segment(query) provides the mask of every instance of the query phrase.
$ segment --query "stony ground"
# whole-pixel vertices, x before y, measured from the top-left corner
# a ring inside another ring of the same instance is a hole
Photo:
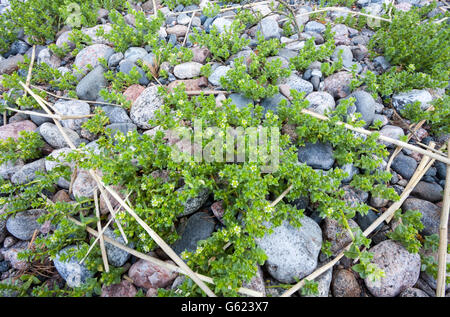
[[[374,263],[385,269],[386,277],[377,282],[362,279],[350,269],[352,262],[345,258],[318,278],[320,296],[347,297],[395,296],[408,297],[424,297],[435,296],[436,281],[429,275],[421,271],[420,255],[408,253],[404,247],[385,236],[392,227],[383,223],[373,236]],[[344,230],[334,221],[320,218],[306,202],[300,202],[308,210],[301,229],[283,225],[258,242],[268,255],[268,260],[249,286],[271,296],[276,296],[285,291],[272,285],[295,282],[294,276],[305,276],[328,261],[320,251],[323,240],[332,241],[332,250],[336,255],[351,239],[347,234],[336,235]],[[409,132],[395,115],[392,108],[362,90],[349,93],[350,72],[341,71],[326,78],[320,71],[320,62],[315,62],[303,73],[293,72],[291,76],[279,83],[280,93],[263,101],[262,106],[269,108],[277,105],[291,89],[305,92],[313,110],[320,113],[334,109],[341,98],[356,97],[356,110],[368,124],[380,119],[384,124],[379,134],[399,139]],[[99,66],[98,58],[102,57],[118,72],[129,72],[139,59],[153,61],[153,55],[144,47],[130,47],[124,54],[115,52],[110,43],[101,37],[93,36],[93,44],[80,51],[74,60],[61,59],[51,53],[47,46],[36,46],[36,62],[49,64],[63,72],[70,72],[72,64],[82,68],[91,63],[94,69],[81,79],[76,89],[79,100],[100,100],[99,91],[105,84],[103,67]],[[109,264],[127,268],[121,284],[102,288],[102,296],[134,296],[138,289],[143,289],[147,296],[155,296],[157,287],[176,288],[182,278],[175,273],[160,268],[107,244]],[[6,281],[28,267],[28,263],[17,259],[17,253],[27,248],[36,228],[44,235],[50,229],[37,225],[36,220],[43,210],[29,210],[0,222],[0,280]],[[130,111],[112,106],[103,106],[112,130],[147,132],[152,127],[147,123],[159,105],[155,87],[140,68],[142,75],[139,85],[129,86],[123,94],[133,103]],[[437,161],[428,171],[402,206],[402,210],[417,209],[423,214],[424,234],[438,233],[445,181],[446,165]],[[174,66],[164,65],[169,73],[168,79],[160,78],[161,84],[172,87],[183,81],[187,90],[221,90],[219,80],[233,65],[234,56],[222,64],[212,63],[212,73],[208,78],[200,76],[200,69],[207,61],[209,54],[208,49],[194,46],[188,38],[185,45],[193,51],[193,61]],[[332,59],[337,58],[337,51],[342,49],[344,66],[348,68],[355,64],[359,72],[370,70],[380,73],[391,67],[383,57],[369,59],[367,45],[373,31],[366,29],[359,31],[342,24],[332,24],[337,47]],[[220,205],[206,194],[191,200],[186,208],[186,220],[181,238],[173,247],[179,255],[184,249],[195,250],[197,241],[210,237],[220,217]],[[37,131],[46,142],[46,153],[53,157],[70,150],[54,123],[49,119],[32,115],[10,114],[5,123],[0,116],[0,139],[18,138],[19,131]],[[271,17],[263,20],[256,26],[246,31],[244,36],[253,40],[257,29],[267,38],[277,38],[288,45],[277,54],[285,68],[307,38],[314,37],[317,45],[322,44],[325,25],[304,17],[300,22],[305,25],[300,42],[297,34],[288,39],[282,35],[280,17]],[[182,45],[191,16],[179,12],[197,9],[196,5],[185,7],[180,5],[172,11],[161,5],[166,21],[159,35],[178,45]],[[57,164],[43,157],[30,163],[19,162],[0,166],[0,176],[18,185],[34,179],[36,171],[49,171]],[[408,182],[422,156],[404,148],[393,162],[391,186],[400,194]],[[59,191],[52,197],[52,201],[71,201],[76,197],[91,196],[95,184],[86,171],[79,171],[73,185],[73,191],[69,194],[69,181],[63,180],[58,181]],[[332,147],[324,144],[308,144],[299,150],[299,160],[319,169],[328,170],[335,164]],[[77,277],[85,278],[91,273],[76,261],[64,262],[55,259],[53,272],[47,281],[73,286]],[[24,37],[13,44],[9,52],[0,57],[0,75],[13,73],[25,54],[31,57],[31,47]],[[443,91],[414,90],[392,96],[392,106],[397,110],[414,101],[420,101],[424,110],[429,102],[440,95]],[[98,146],[90,133],[80,127],[85,119],[63,121],[64,127],[75,145],[86,143],[89,148]],[[211,19],[202,15],[192,19],[192,28],[208,30],[215,25],[220,31],[233,20],[234,11],[226,11]],[[84,115],[92,113],[93,105],[82,101],[59,99],[54,107],[64,115]],[[392,203],[345,186],[348,199],[366,203],[382,212]],[[380,215],[372,209],[367,216],[357,216],[349,224],[365,229]],[[356,10],[365,7],[374,15],[382,12],[381,0],[358,0]],[[425,4],[427,0],[396,0],[395,4],[401,11]],[[416,133],[422,143],[433,141],[442,144],[445,139],[432,139],[425,126]],[[251,100],[234,93],[229,96],[238,107],[246,106]],[[99,12],[98,23],[108,28],[108,12],[103,10]],[[57,35],[56,46],[68,41],[68,30],[63,30]],[[135,6],[151,15],[152,0]],[[236,55],[247,56],[255,46],[250,45]],[[297,13],[312,9],[307,5],[295,5]],[[328,13],[327,20],[332,23],[341,13]],[[348,165],[349,181],[358,170]],[[268,5],[261,5],[254,8],[264,13],[269,10]],[[124,243],[109,229],[105,234]],[[0,11],[7,9],[8,3],[2,0]],[[92,36],[95,32],[90,28],[82,31]],[[154,256],[167,260],[163,253],[157,252]],[[223,100],[224,95],[218,94],[217,101]],[[392,145],[386,144],[390,151],[395,150]],[[134,25],[131,16],[127,23]],[[213,222],[208,213],[216,216]],[[103,201],[101,208],[106,211]]]

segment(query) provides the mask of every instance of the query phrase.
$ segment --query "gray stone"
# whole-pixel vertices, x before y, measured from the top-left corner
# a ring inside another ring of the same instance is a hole
[[[305,99],[309,101],[310,105],[309,104],[308,109],[316,112],[321,114],[325,114],[327,112],[333,111],[335,108],[335,102],[333,96],[332,97],[329,93],[322,91],[316,91],[318,92],[313,92],[307,95]]]
[[[137,130],[137,126],[135,124],[131,123],[114,123],[106,126],[105,128],[108,129],[112,130],[112,136],[116,136],[114,135],[119,131],[125,135],[130,131],[135,131]]]
[[[147,122],[155,117],[155,113],[163,104],[163,99],[158,95],[158,86],[153,86],[145,89],[141,94],[135,101],[132,106],[130,112],[130,117],[133,122],[140,128],[145,129],[150,129],[152,126]]]
[[[348,113],[351,118],[353,114],[357,112],[363,115],[361,119],[365,121],[366,124],[365,127],[368,127],[373,121],[375,114],[375,101],[372,96],[368,93],[364,91],[356,91],[348,96],[346,99],[351,98],[356,98],[354,105],[348,108]]]
[[[331,145],[327,143],[328,144],[320,143],[311,143],[307,142],[304,146],[299,148],[298,153],[298,158],[300,162],[305,163],[315,169],[319,169],[328,170],[333,166],[335,160],[333,156],[333,149]]]
[[[214,70],[208,78],[208,81],[213,85],[221,87],[220,80],[220,78],[225,77],[228,71],[231,70],[231,67],[225,66],[219,66]]]
[[[335,37],[344,36],[348,36],[349,32],[348,27],[344,24],[335,24],[331,29],[332,32],[335,32]]]
[[[443,198],[443,190],[444,190],[439,184],[435,183],[430,183],[422,181],[420,181],[416,186],[410,194],[417,197],[434,203],[442,200]]]
[[[112,55],[111,56],[108,60],[108,67],[113,68],[113,67],[117,67],[119,64],[124,58],[124,57],[123,53],[119,52]]]
[[[326,27],[325,25],[315,21],[309,21],[305,26],[304,31],[306,32],[310,32],[321,33],[325,31]]]
[[[348,176],[341,181],[345,184],[346,184],[350,183],[353,178],[353,176],[359,173],[359,169],[352,164],[350,163],[344,165],[340,168],[345,172],[348,173]]]
[[[124,108],[115,106],[111,106],[107,105],[108,106],[102,106],[103,111],[104,111],[106,116],[108,117],[111,124],[116,123],[132,123],[132,122],[128,115],[126,110]]]
[[[278,112],[278,108],[282,100],[284,100],[288,101],[288,99],[286,97],[279,93],[277,93],[272,97],[263,99],[261,103],[259,104],[264,108],[263,115],[264,115],[270,110],[276,113]]]
[[[385,125],[379,132],[380,135],[398,140],[400,140],[400,138],[404,136],[404,132],[403,129],[397,126],[389,125]],[[380,140],[379,142],[383,144],[387,147],[390,148],[395,146],[395,145],[389,142],[384,141]]]
[[[125,51],[124,56],[125,59],[133,63],[135,63],[138,61],[137,60],[141,59],[146,55],[149,53],[143,48],[139,47],[130,47]]]
[[[71,149],[67,147],[55,150],[51,153],[49,155],[45,160],[45,167],[47,171],[48,172],[52,171],[55,167],[62,165],[67,166],[69,166],[72,171],[73,171],[75,167],[75,163],[74,162],[68,163],[70,162],[66,162],[65,157],[67,154],[71,152]],[[69,189],[70,185],[70,180],[66,180],[65,178],[61,177],[58,180],[58,186],[65,189]],[[51,160],[48,158],[54,159],[56,160]]]
[[[388,120],[387,116],[379,114],[375,114],[374,116],[373,123],[377,122],[375,121],[380,121],[381,123],[381,127],[382,127],[386,126],[389,122],[389,118]]]
[[[2,164],[0,164],[0,178],[7,180],[8,180],[25,165],[23,161],[19,159],[16,162],[8,161]]]
[[[419,102],[422,110],[425,110],[429,108],[430,104],[428,104],[432,101],[432,97],[429,92],[425,90],[421,90],[413,89],[413,90],[406,92],[399,93],[392,96],[392,104],[397,111],[400,111],[406,107],[406,105],[416,103],[414,102]]]
[[[281,35],[281,30],[278,25],[277,21],[272,17],[266,17],[259,22],[257,26],[257,31],[260,31],[263,36],[267,40],[274,38],[280,39]]]
[[[45,165],[45,158],[43,158],[27,164],[26,164],[11,177],[11,182],[14,184],[24,184],[33,180],[37,177],[36,171],[37,172],[41,172],[45,173],[46,172]]]
[[[432,203],[428,201],[416,198],[407,198],[401,207],[404,212],[410,210],[418,210],[422,215],[421,220],[425,228],[421,231],[426,235],[439,234],[439,229],[441,208]]]
[[[294,283],[297,279],[301,279],[314,271],[318,263],[318,257],[322,244],[322,233],[320,227],[311,218],[304,216],[301,220],[302,226],[299,228],[295,228],[285,221],[280,226],[273,228],[273,233],[269,235],[267,234],[262,238],[256,239],[258,246],[263,249],[267,256],[266,267],[270,275],[280,282],[285,283]]]
[[[309,15],[306,14],[309,12],[306,8],[300,8],[297,12],[296,18],[295,16],[298,25],[303,25],[309,21]]]
[[[56,268],[58,272],[61,276],[66,282],[69,287],[79,287],[86,282],[86,280],[94,275],[94,272],[88,270],[84,264],[79,264],[79,260],[74,256],[70,258],[66,261],[62,261],[61,256],[69,253],[70,252],[75,252],[79,249],[76,245],[72,245],[66,247],[59,252],[58,253],[53,261]]]
[[[279,83],[282,84],[288,85],[290,88],[299,92],[304,92],[306,96],[307,95],[313,91],[313,85],[309,82],[294,74],[292,74],[287,78],[285,78],[281,79]]]
[[[399,297],[429,297],[425,292],[421,290],[416,288],[411,287],[406,289],[399,294]]]
[[[178,217],[183,217],[191,214],[199,210],[201,206],[205,203],[208,198],[209,194],[209,192],[206,188],[205,190],[201,190],[197,196],[188,198],[184,206],[184,210],[182,214],[178,215]],[[181,188],[176,191],[179,193],[183,192],[184,188],[184,187]]]
[[[58,100],[54,105],[55,109],[63,115],[72,116],[84,116],[90,114],[90,108],[89,104],[83,101],[77,100]],[[80,119],[71,119],[61,120],[62,126],[68,129],[74,130],[76,131],[80,130],[82,125],[89,119],[87,118],[82,118]]]
[[[191,19],[187,14],[183,13],[177,16],[177,23],[182,25],[186,25],[189,24],[189,23]]]
[[[41,125],[38,130],[40,135],[44,138],[44,140],[54,148],[59,149],[59,148],[68,147],[68,145],[56,126],[57,125],[47,122]],[[77,146],[81,143],[81,140],[77,133],[71,129],[63,128],[66,133],[71,141]]]
[[[119,64],[119,71],[129,75],[134,68],[138,71],[141,76],[139,80],[139,84],[145,86],[147,86],[150,82],[142,68],[138,66],[134,63],[130,61],[125,59],[126,60],[122,60]]]
[[[401,153],[399,153],[395,159],[393,161],[392,165],[392,169],[395,171],[403,177],[407,179],[410,179],[416,170],[417,164],[416,160],[411,157],[405,155]]]
[[[9,217],[6,223],[6,227],[9,233],[10,233],[15,237],[21,240],[30,240],[33,236],[35,230],[39,230],[41,226],[36,220],[45,213],[45,210],[39,209],[35,209],[16,213],[16,215]]]
[[[377,213],[370,209],[367,213],[368,214],[362,215],[361,213],[357,212],[355,218],[355,219],[357,223],[363,231],[367,229],[380,215],[381,214]],[[377,226],[376,231],[381,230],[381,229],[383,225],[381,222],[381,224]]]
[[[375,58],[374,59],[373,61],[376,66],[380,67],[383,72],[387,71],[391,66],[389,62],[388,62],[384,56],[379,56]]]
[[[442,163],[444,162],[436,161],[435,165],[436,169],[436,174],[439,179],[444,180],[445,180],[446,176],[446,164]]]
[[[288,60],[297,56],[299,54],[292,50],[284,48],[283,48],[279,50],[278,55],[287,59]]]
[[[216,19],[212,23],[212,27],[216,27],[219,32],[219,33],[223,33],[225,30],[230,28],[232,23],[232,20],[226,18],[220,17]]]
[[[52,119],[47,117],[34,115],[30,115],[30,120],[38,126],[46,122],[53,122],[53,120]],[[41,109],[33,109],[33,112],[37,112],[39,113],[46,114],[45,110]]]
[[[98,99],[100,90],[107,86],[107,81],[104,76],[104,70],[102,65],[98,66],[90,72],[77,84],[76,89],[76,93],[78,97],[83,100],[95,101]]]
[[[123,250],[118,248],[111,244],[105,241],[105,246],[109,263],[116,267],[122,267],[129,259],[131,255],[127,252]],[[122,244],[123,245],[127,245],[122,237],[122,236],[116,234],[110,227],[105,229],[104,234],[108,237]],[[127,246],[134,249],[134,245],[131,241]]]
[[[173,72],[176,77],[180,79],[188,79],[196,77],[200,75],[200,70],[203,65],[199,63],[195,62],[187,62],[185,63],[179,64],[175,66]]]
[[[142,60],[144,64],[145,64],[154,66],[155,64],[155,60],[156,56],[152,53],[149,53],[142,57]]]
[[[210,237],[214,230],[215,226],[215,222],[213,218],[208,213],[202,212],[198,212],[191,216],[186,223],[184,227],[179,229],[181,235],[180,239],[173,244],[173,250],[179,255],[186,250],[191,252],[197,250],[197,245],[199,241],[204,240]]]
[[[332,279],[333,268],[329,268],[326,272],[323,273],[318,277],[313,280],[318,283],[318,294],[316,295],[306,295],[302,297],[328,297],[329,292]]]
[[[232,93],[234,94],[230,94],[229,97],[231,100],[231,104],[234,105],[232,104],[236,105],[237,108],[241,109],[246,107],[250,104],[253,105],[254,103],[252,99],[246,97],[241,94],[237,93]]]
[[[369,252],[373,253],[373,257],[372,262],[380,269],[384,271],[385,275],[386,276],[374,281],[369,278],[364,279],[366,286],[372,294],[377,297],[392,297],[396,296],[407,288],[414,286],[419,278],[420,273],[421,263],[419,254],[411,254],[400,244],[391,240],[386,240],[371,248]]]
[[[340,46],[337,46],[332,55],[331,58],[333,61],[337,61],[338,59],[339,54],[343,54],[341,56],[343,62],[343,66],[349,68],[352,66],[353,62],[353,54],[351,49],[347,46],[343,45],[338,45]]]

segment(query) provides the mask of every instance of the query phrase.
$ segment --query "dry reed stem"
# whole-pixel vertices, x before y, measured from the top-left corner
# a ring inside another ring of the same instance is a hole
[[[447,238],[448,232],[448,226],[450,203],[450,165],[447,165],[446,178],[444,193],[444,197],[440,221],[439,234],[440,241],[439,245],[438,258],[438,271],[437,278],[436,297],[445,297],[446,281],[446,270],[447,260],[446,262],[447,254],[448,242]],[[448,142],[448,156],[450,159],[450,139]]]
[[[98,232],[100,232],[99,237],[99,241],[101,252],[102,258],[106,272],[109,272],[109,265],[106,251],[104,241],[103,230],[102,230],[100,213],[99,211],[98,196],[98,192],[97,187],[94,191],[94,201],[95,209],[97,220],[97,224]]]

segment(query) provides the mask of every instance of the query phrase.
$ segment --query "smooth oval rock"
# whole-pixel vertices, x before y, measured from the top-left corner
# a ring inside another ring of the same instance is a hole
[[[439,228],[440,220],[441,208],[432,203],[428,201],[416,198],[407,198],[401,207],[404,212],[410,210],[418,210],[422,215],[421,220],[424,226],[423,233],[426,235],[439,234]],[[450,225],[450,219],[449,222]]]
[[[419,278],[421,265],[420,255],[416,254],[411,254],[400,244],[391,240],[386,240],[371,248],[369,252],[373,253],[372,263],[385,272],[385,277],[383,277],[378,280],[373,281],[369,278],[364,279],[365,285],[374,296],[379,297],[392,297],[396,296],[407,288],[414,286]]]
[[[361,289],[357,280],[355,276],[351,271],[344,269],[340,269],[335,273],[333,277],[332,290],[334,297],[360,297],[361,293]]]
[[[37,127],[32,121],[27,120],[8,124],[0,126],[0,140],[5,140],[11,137],[12,138],[17,141],[17,139],[21,136],[18,134],[22,131],[26,131],[30,132],[34,131],[38,128]]]
[[[76,93],[78,97],[83,100],[95,101],[98,99],[100,91],[107,86],[107,81],[104,76],[104,72],[103,66],[99,65],[90,72],[77,84],[76,89]]]
[[[375,114],[375,101],[372,96],[368,93],[364,91],[356,91],[348,96],[346,99],[351,98],[355,98],[355,102],[353,106],[349,107],[347,110],[350,117],[357,112],[361,114],[361,119],[365,121],[365,127],[368,127],[373,121]]]
[[[393,161],[392,164],[392,169],[403,177],[407,179],[410,179],[414,173],[418,165],[416,160],[409,156],[404,155],[400,152]]]
[[[83,70],[87,70],[87,64],[91,65],[93,69],[99,65],[99,59],[102,58],[108,60],[110,56],[114,54],[114,50],[110,47],[104,44],[94,44],[83,49],[78,53],[75,59],[74,65],[78,67],[78,69]]]
[[[199,63],[195,62],[187,62],[185,63],[179,64],[175,66],[173,72],[176,77],[180,79],[190,79],[196,77],[200,75],[200,70],[203,65]]]
[[[109,263],[117,267],[122,267],[129,259],[131,255],[127,252],[105,241],[105,246]],[[127,245],[121,235],[116,235],[112,229],[108,227],[104,230],[104,235],[122,244],[123,245]],[[127,246],[134,249],[134,244],[130,242]]]
[[[178,228],[178,233],[182,236],[173,245],[173,249],[179,256],[183,251],[187,251],[194,252],[197,248],[198,241],[205,240],[210,237],[214,230],[215,226],[215,222],[213,218],[208,214],[204,212],[197,212],[189,218],[185,225]]]
[[[46,172],[45,165],[45,158],[43,158],[27,164],[26,164],[14,174],[11,177],[11,182],[14,184],[24,184],[33,180],[37,177],[37,176],[36,172],[40,172],[44,173]]]
[[[315,92],[311,92],[311,93],[307,95],[305,99],[309,101],[309,104],[308,109],[316,112],[321,114],[325,114],[327,112],[333,111],[335,108],[335,101],[333,97],[328,93],[324,91],[319,91]]]
[[[299,148],[298,152],[298,156],[299,162],[305,163],[315,169],[319,169],[328,170],[333,166],[335,160],[333,156],[333,149],[330,144],[318,143],[311,143],[307,142],[304,146]]]
[[[128,272],[128,276],[132,279],[135,285],[139,287],[143,287],[148,289],[153,288],[163,288],[169,286],[174,279],[178,276],[178,273],[141,259],[135,263],[131,266]],[[172,260],[166,262],[173,264]]]
[[[273,228],[273,233],[269,235],[267,234],[262,238],[256,240],[259,247],[263,249],[267,256],[266,267],[270,275],[280,282],[285,283],[294,283],[296,279],[300,279],[309,274],[317,267],[318,257],[322,244],[322,233],[320,228],[315,221],[305,215],[301,220],[302,226],[299,228],[295,228],[285,221],[281,226]]]
[[[58,253],[53,261],[56,268],[61,277],[64,279],[69,287],[79,287],[86,282],[87,278],[93,277],[94,273],[88,270],[84,264],[79,264],[79,260],[74,256],[66,261],[61,261],[61,256],[69,253],[79,249],[76,245],[71,245],[66,247],[60,251]]]
[[[439,201],[443,199],[443,190],[444,190],[439,184],[435,183],[430,183],[422,181],[420,181],[415,187],[410,194],[417,197],[434,203]]]
[[[14,216],[9,217],[6,223],[6,227],[9,233],[10,233],[15,237],[21,240],[30,240],[34,234],[35,230],[39,230],[41,226],[36,220],[45,213],[45,210],[39,209],[33,209],[35,210],[30,210],[19,212]]]
[[[66,142],[64,138],[55,124],[46,122],[40,126],[38,130],[40,134],[49,145],[56,149],[64,148],[70,146]],[[74,131],[70,129],[62,127],[68,136],[69,139],[73,142],[75,146],[78,146],[81,142],[79,135]]]

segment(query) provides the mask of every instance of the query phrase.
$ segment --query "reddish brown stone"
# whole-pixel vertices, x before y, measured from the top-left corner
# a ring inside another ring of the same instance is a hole
[[[3,253],[4,259],[10,262],[12,267],[18,270],[25,270],[29,267],[29,263],[27,261],[18,259],[18,253],[23,252],[26,248],[28,244],[28,242],[21,242],[23,243],[18,243],[14,246],[8,250]]]
[[[216,217],[218,220],[222,222],[222,218],[224,214],[225,211],[223,207],[223,202],[221,201],[217,201],[219,202],[216,202],[211,205],[211,210],[212,208],[213,213]]]
[[[109,213],[109,209],[106,202],[104,197],[102,193],[100,196],[99,206],[101,214],[105,214]],[[109,202],[110,202],[113,209],[116,210],[119,205],[119,202],[108,192],[107,191],[107,195]],[[125,199],[125,195],[123,195],[120,190],[124,188],[122,187],[114,185],[113,184],[112,189],[116,191],[122,199]]]
[[[115,284],[107,286],[103,286],[102,289],[101,297],[134,297],[137,293],[137,291],[133,284],[126,280],[122,280],[119,284]]]
[[[191,49],[193,53],[193,57],[192,60],[193,62],[197,62],[203,64],[205,63],[210,54],[210,51],[206,48],[202,48],[196,47]]]
[[[169,286],[174,279],[178,276],[178,273],[164,268],[143,260],[141,259],[132,265],[128,273],[130,278],[132,279],[135,285],[139,287],[143,287],[148,289],[153,288],[163,288]],[[171,261],[167,261],[167,263],[174,263]]]
[[[133,104],[135,101],[141,94],[145,89],[146,88],[140,85],[134,84],[127,88],[125,92],[123,94],[126,98],[127,100],[132,102]]]
[[[335,297],[361,297],[361,289],[359,284],[354,274],[348,270],[342,269],[336,272],[334,276],[332,288],[334,298]]]
[[[185,35],[187,31],[187,26],[183,25],[176,25],[171,27],[170,27],[166,29],[167,34],[169,35],[174,34],[178,37],[181,36],[185,36]]]
[[[52,197],[53,202],[70,202],[71,200],[69,196],[65,190],[60,190]]]
[[[184,83],[187,92],[188,91],[192,91],[201,90],[202,87],[206,87],[208,85],[208,81],[206,77],[201,77],[197,79],[180,80],[176,80],[170,83],[168,86],[169,91],[173,91],[174,88],[182,83]]]
[[[33,122],[29,120],[24,120],[26,121],[22,121],[9,124],[0,127],[0,140],[5,140],[11,137],[16,141],[19,137],[19,132],[22,131],[35,131],[37,127]]]
[[[24,58],[23,56],[19,54],[19,55],[12,56],[4,60],[0,61],[0,74],[10,74],[17,70],[18,68],[18,63],[23,62]]]
[[[146,293],[146,297],[157,297],[158,293],[158,290],[154,288],[149,288]]]
[[[342,71],[344,72],[339,72],[332,75],[328,77],[324,80],[324,85],[323,90],[329,93],[335,98],[343,98],[349,95],[350,91],[349,85],[352,79],[352,74],[348,72]]]

